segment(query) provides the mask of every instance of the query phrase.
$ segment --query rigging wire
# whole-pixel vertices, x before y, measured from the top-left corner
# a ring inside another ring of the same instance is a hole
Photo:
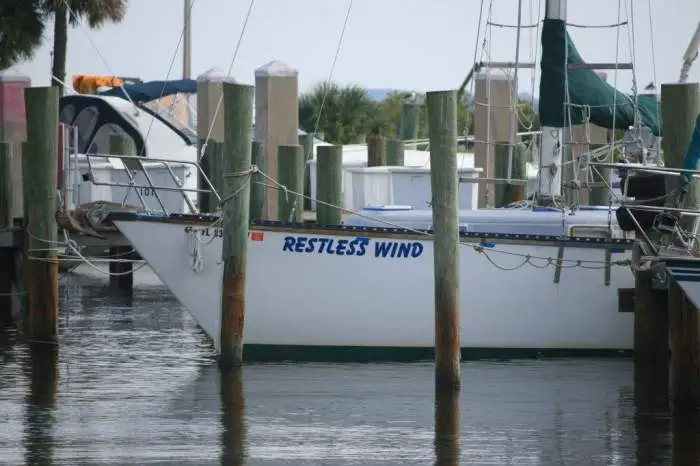
[[[329,92],[330,85],[335,69],[342,45],[352,9],[353,5],[353,0],[349,0],[348,6],[346,12],[333,59],[321,101],[318,114],[314,128],[314,135],[317,134],[324,108]],[[306,154],[304,158],[309,159],[314,154]]]
[[[111,75],[116,76],[116,73],[112,69],[106,59],[90,36],[88,32],[80,21],[80,19],[72,9],[69,4],[69,0],[62,0],[69,14],[84,34],[95,51]],[[125,89],[123,82],[119,87],[132,105],[136,106],[134,102],[131,97]]]
[[[158,98],[159,101],[164,95],[167,83],[165,81],[167,81],[171,74],[181,46],[184,38],[185,30],[185,26],[183,22],[179,38],[172,56],[159,97]],[[154,115],[150,120],[144,139],[144,149],[145,151],[146,144],[150,135],[153,124],[156,118]],[[184,14],[191,14],[192,9],[197,0],[193,0],[188,11]]]
[[[232,70],[240,48],[252,12],[255,4],[255,0],[250,0],[241,30],[233,52],[233,55],[227,71],[227,76],[231,76]],[[206,152],[206,148],[210,139],[215,125],[216,119],[220,110],[223,99],[223,91],[219,98],[205,139],[200,150],[201,150],[198,159],[200,163]]]

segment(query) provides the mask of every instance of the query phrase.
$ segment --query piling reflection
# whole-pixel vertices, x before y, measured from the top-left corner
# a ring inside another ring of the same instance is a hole
[[[671,451],[671,442],[670,437],[671,425],[668,365],[664,364],[645,365],[637,364],[635,368],[634,379],[634,424],[636,435],[636,465],[642,466],[667,465],[669,460]]]
[[[448,390],[446,391],[436,391],[435,396],[435,422],[434,443],[436,462],[436,466],[443,466],[456,465],[460,464],[460,393]]]
[[[682,413],[674,412],[672,424],[673,429],[672,436],[672,466],[689,466],[700,465],[700,415],[696,412],[690,412]]]
[[[234,368],[221,371],[220,382],[221,417],[222,426],[221,443],[222,450],[221,455],[221,466],[237,466],[246,464],[246,453],[245,446],[246,436],[245,413],[245,399],[243,389],[243,368]]]
[[[59,376],[58,363],[58,346],[50,344],[33,344],[29,349],[29,353],[26,360],[25,371],[29,381],[29,389],[25,399],[25,413],[26,411],[24,438],[25,456],[25,463],[29,465],[48,466],[53,464],[53,441],[52,432],[56,420],[54,414]]]

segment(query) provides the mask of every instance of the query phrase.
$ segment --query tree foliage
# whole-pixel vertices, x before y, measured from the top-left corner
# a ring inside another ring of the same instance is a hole
[[[67,45],[67,29],[69,24],[76,26],[81,21],[85,21],[90,28],[96,29],[108,22],[121,22],[125,15],[129,0],[0,0],[0,69],[6,69],[24,60],[31,59],[37,49],[41,46],[46,23],[52,20],[54,25],[53,56],[52,74],[62,81],[65,79],[65,69]]]
[[[399,136],[401,108],[403,103],[409,101],[420,103],[425,101],[424,94],[417,94],[408,99],[404,92],[395,92],[388,94],[385,99],[378,101],[371,98],[366,88],[354,85],[344,86],[333,83],[323,83],[314,86],[309,92],[301,94],[299,108],[299,119],[301,128],[308,132],[322,133],[325,141],[335,144],[344,144],[363,143],[369,134],[378,134],[393,138]],[[458,134],[474,134],[473,107],[471,96],[465,93],[458,105]],[[530,102],[521,100],[519,103],[518,132],[539,130],[539,120]],[[427,138],[428,130],[426,110],[423,104],[420,108],[418,138]]]
[[[35,51],[41,44],[45,27],[42,6],[43,0],[1,0],[0,5],[0,71],[9,68],[22,61],[32,58]]]
[[[53,58],[52,71],[52,83],[62,89],[62,84],[54,80],[53,76],[60,81],[65,81],[65,74],[67,51],[67,35],[68,25],[77,26],[83,19],[91,29],[98,29],[108,22],[118,23],[122,21],[126,12],[128,0],[43,0],[42,8],[46,18],[53,18],[54,22]]]

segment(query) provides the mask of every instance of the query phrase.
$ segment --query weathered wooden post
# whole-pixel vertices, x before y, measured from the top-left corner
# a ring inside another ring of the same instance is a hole
[[[213,188],[220,196],[223,191],[223,156],[224,146],[223,142],[210,140],[207,144],[204,157],[207,161],[207,167],[208,171],[207,176]],[[220,207],[213,193],[199,193],[199,206],[200,212],[215,212]],[[200,189],[210,189],[201,175],[200,175]]]
[[[434,445],[436,461],[435,464],[443,466],[455,465],[460,465],[460,395],[459,391],[453,390],[447,391],[435,391],[435,408]]]
[[[27,356],[24,360],[24,371],[27,375],[28,381],[26,403],[33,408],[28,409],[24,422],[28,425],[35,425],[38,413],[53,412],[56,408],[60,376],[59,359],[59,349],[57,344],[31,344]],[[29,429],[24,441],[25,447],[25,460],[27,464],[54,464],[53,460],[55,439],[52,429]]]
[[[56,341],[58,334],[58,277],[56,207],[57,179],[58,109],[58,93],[56,87],[33,87],[25,89],[25,102],[27,117],[27,152],[23,153],[24,162],[23,167],[30,167],[23,174],[24,191],[27,195],[25,217],[26,221],[25,250],[27,260],[24,264],[24,271],[29,300],[28,331],[30,338],[42,341]]]
[[[245,465],[247,458],[246,447],[247,449],[246,434],[245,413],[244,367],[237,367],[232,370],[224,371],[221,375],[220,386],[221,418],[223,430],[222,435],[222,442],[221,462],[225,465]]]
[[[264,205],[266,193],[265,188],[265,180],[260,173],[254,173],[251,178],[250,195],[250,221],[258,221],[264,219]],[[256,166],[260,170],[264,171],[265,165],[265,153],[263,145],[260,141],[252,141],[251,150],[251,164]]]
[[[401,105],[399,137],[402,141],[410,140],[416,140],[418,137],[420,125],[420,112],[421,106],[415,103],[409,102],[405,102]]]
[[[220,102],[222,94],[222,86],[224,82],[233,82],[232,78],[219,70],[211,69],[197,77],[197,143],[199,163],[202,172],[214,183],[213,178],[216,178],[215,170],[217,151],[222,151],[223,137],[223,108]],[[217,207],[214,196],[201,192],[197,195],[199,212],[213,212]],[[198,189],[206,189],[207,186],[202,173],[198,173]],[[222,187],[217,187],[220,195]],[[200,153],[204,147],[204,154]]]
[[[200,164],[202,170],[220,196],[223,188],[223,175],[222,171],[223,159],[223,142],[213,140],[209,140],[204,151],[204,156]],[[199,202],[199,211],[205,213],[211,213],[216,211],[218,207],[218,203],[215,195],[210,192],[200,192],[198,196]],[[210,189],[201,173],[199,183],[199,189]]]
[[[116,246],[110,248],[109,254],[111,261],[109,265],[110,276],[109,281],[111,288],[129,296],[133,294],[133,264],[130,260],[130,252],[132,248],[128,246]],[[133,155],[135,151],[131,138],[125,135],[119,134],[111,134],[109,138],[109,148],[110,154],[117,155]]]
[[[435,91],[426,93],[430,148],[432,211],[434,230],[435,326],[435,377],[437,390],[460,390],[460,349],[459,248],[457,148],[457,92],[452,91]]]
[[[370,167],[383,166],[387,165],[387,153],[386,138],[379,135],[370,135],[367,140],[367,166]]]
[[[221,350],[220,365],[225,368],[239,366],[243,361],[243,338],[245,314],[245,294],[247,259],[247,248],[249,228],[250,192],[250,174],[252,154],[252,131],[254,86],[231,83],[223,83],[224,105],[224,149],[223,236],[222,258],[224,265],[221,306],[221,323],[220,342]]]
[[[304,177],[304,211],[311,211],[311,178],[309,161],[313,159],[314,151],[314,133],[307,133],[305,134],[300,134],[298,138],[299,144],[303,147],[303,151],[305,160]]]
[[[13,223],[13,190],[12,169],[13,159],[12,144],[8,142],[4,142],[0,141],[0,230],[12,227]]]
[[[670,322],[671,356],[671,381],[673,405],[676,411],[689,411],[700,407],[700,339],[698,335],[700,322],[695,307],[678,285],[671,284],[668,294],[668,311]],[[700,96],[698,83],[686,83],[682,84],[662,84],[661,89],[663,132],[662,144],[666,166],[670,168],[683,168],[684,158],[695,129],[695,120],[700,110]],[[698,181],[693,179],[690,184],[688,192],[683,203],[683,207],[697,210],[700,203],[700,187]],[[667,177],[668,182],[667,191],[677,188],[680,182],[679,177]],[[682,227],[692,232],[695,216],[689,221],[681,219]]]
[[[495,207],[502,207],[511,203],[525,199],[525,186],[521,184],[513,184],[499,183],[495,185]],[[509,142],[505,141],[495,145],[495,178],[508,179],[508,174]],[[523,145],[517,144],[513,149],[512,167],[511,180],[522,180],[526,179],[526,163]]]
[[[8,142],[0,142],[0,233],[3,231],[9,231],[13,226],[13,175],[12,167],[13,161],[12,144]],[[14,258],[14,251],[10,248],[0,248],[0,320],[9,321],[11,317],[12,303],[12,287],[15,275]]]
[[[316,177],[317,183],[317,201],[316,206],[317,218],[316,223],[322,225],[338,225],[342,223],[341,196],[342,168],[342,146],[318,146],[317,151]]]
[[[651,270],[638,270],[635,275],[634,314],[634,370],[635,404],[642,406],[648,412],[656,408],[664,399],[668,401],[667,396],[669,385],[669,339],[668,290],[654,289],[653,282],[653,274]]]
[[[303,195],[304,155],[302,146],[298,145],[280,145],[278,148],[278,162],[277,162],[279,177],[278,182],[288,190],[279,189],[278,199],[279,219],[284,222],[292,222],[299,223],[303,222]]]
[[[387,165],[392,166],[404,166],[404,154],[405,150],[403,140],[392,138],[387,140],[386,147],[387,145]]]

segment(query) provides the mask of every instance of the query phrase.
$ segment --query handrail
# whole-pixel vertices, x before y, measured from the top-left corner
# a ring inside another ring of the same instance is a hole
[[[87,163],[89,179],[92,184],[99,186],[111,186],[128,188],[123,204],[131,189],[133,189],[143,207],[148,208],[139,189],[150,189],[164,214],[168,215],[169,213],[157,191],[180,192],[191,213],[196,213],[197,209],[186,194],[190,192],[213,194],[220,203],[221,197],[214,187],[209,178],[197,162],[137,156],[133,155],[101,154],[71,154],[76,160],[78,156],[84,156]],[[108,181],[100,181],[95,173],[92,158],[105,159],[119,159],[122,163],[122,168],[129,179],[129,183],[124,183]],[[172,164],[187,165],[195,168],[199,177],[205,184],[205,188],[190,188],[182,186],[171,166]],[[176,186],[169,186],[155,185],[147,170],[146,163],[153,163],[164,166]],[[139,166],[148,184],[137,184],[133,172],[124,161],[135,161]]]

